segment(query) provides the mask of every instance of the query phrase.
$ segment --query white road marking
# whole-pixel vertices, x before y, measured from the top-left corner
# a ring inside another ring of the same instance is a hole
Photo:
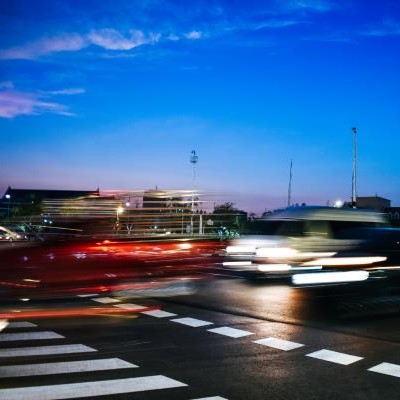
[[[237,338],[246,336],[251,335],[255,334],[254,333],[247,331],[237,329],[228,327],[221,327],[219,328],[210,329],[207,331],[211,332],[231,337]]]
[[[109,359],[89,360],[80,361],[44,363],[34,364],[18,365],[4,366],[0,367],[0,378],[11,377],[33,376],[42,375],[47,375],[67,373],[82,372],[106,370],[110,370],[126,368],[137,368],[138,366],[117,358],[113,358]]]
[[[360,357],[328,350],[324,349],[306,355],[306,356],[315,358],[344,365],[348,365],[363,359],[363,357]]]
[[[9,328],[24,328],[37,327],[37,325],[30,322],[11,322],[8,327]]]
[[[119,304],[113,305],[116,307],[127,310],[136,311],[141,310],[149,308],[147,307],[130,303],[125,303],[123,304]]]
[[[82,298],[91,297],[98,296],[98,294],[84,294],[82,295],[77,295],[77,296]]]
[[[30,356],[34,356],[60,354],[74,353],[89,352],[93,352],[98,351],[87,346],[80,344],[70,344],[66,345],[62,345],[42,346],[32,347],[12,348],[0,349],[0,358],[5,357]]]
[[[172,319],[171,321],[174,322],[189,326],[194,327],[199,327],[213,324],[213,323],[197,319],[187,317],[185,318]]]
[[[105,304],[116,303],[121,301],[119,300],[114,298],[106,297],[100,297],[102,298],[91,299],[94,301]]]
[[[214,396],[212,397],[201,398],[193,399],[194,400],[228,400],[228,399],[218,396]]]
[[[281,339],[271,337],[267,337],[269,338],[266,338],[254,341],[254,343],[259,344],[286,351],[292,350],[301,347],[305,345],[299,343],[288,341]]]
[[[37,340],[54,339],[58,339],[63,338],[65,337],[54,332],[48,331],[43,331],[41,332],[33,332],[11,333],[6,333],[0,334],[0,342],[5,341],[9,341],[30,340]]]
[[[1,320],[0,321],[0,332],[8,326],[9,324],[8,320],[3,320],[5,319]]]
[[[172,317],[178,315],[172,313],[160,310],[153,310],[149,311],[144,311],[140,313],[159,318]]]
[[[52,400],[91,397],[108,395],[126,393],[140,392],[161,389],[181,387],[188,385],[161,375],[112,380],[86,382],[78,383],[55,385],[18,388],[6,389],[0,390],[0,398],[11,400]]]
[[[400,365],[389,363],[384,362],[369,369],[367,370],[370,371],[375,372],[392,376],[400,378]]]

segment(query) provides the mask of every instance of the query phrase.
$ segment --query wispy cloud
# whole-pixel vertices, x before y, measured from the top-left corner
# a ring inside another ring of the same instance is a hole
[[[270,29],[278,28],[282,28],[299,24],[305,22],[293,19],[271,19],[258,23],[251,29],[258,30],[271,28]]]
[[[25,45],[20,46],[7,49],[0,50],[0,59],[34,59],[44,55],[56,52],[69,51],[77,51],[82,49],[88,45],[87,39],[77,34],[71,34],[50,38],[43,38],[34,42],[31,42]]]
[[[392,20],[384,20],[383,23],[378,26],[371,27],[363,32],[364,35],[371,36],[389,36],[400,35],[400,22]]]
[[[185,38],[194,40],[201,39],[203,37],[203,33],[202,32],[193,30],[185,34],[184,35]]]
[[[17,91],[12,88],[12,86],[5,86],[4,83],[0,83],[0,89],[6,89],[1,91],[0,92],[0,118],[8,118],[10,119],[22,115],[38,115],[46,113],[56,114],[66,116],[74,116],[75,114],[69,111],[67,106],[56,102],[46,101],[42,99],[51,95],[72,95],[86,92],[82,89],[67,89],[48,92],[43,92],[39,94],[34,93]]]
[[[130,31],[128,35],[124,36],[119,32],[113,29],[103,29],[99,30],[90,32],[87,38],[89,43],[103,48],[109,50],[130,50],[137,47],[147,44],[156,43],[159,39],[161,35],[153,34],[145,35],[142,31],[136,30]]]
[[[142,31],[136,30],[129,31],[128,34],[124,35],[116,30],[107,28],[107,29],[94,30],[84,35],[75,33],[62,35],[49,38],[43,38],[33,42],[28,43],[24,45],[7,49],[0,50],[0,59],[35,59],[48,54],[59,52],[69,52],[81,50],[91,45],[97,46],[107,50],[129,50],[147,44],[154,44],[160,40],[161,35],[154,33],[144,34]]]
[[[12,89],[13,87],[13,83],[10,81],[2,81],[4,82],[0,82],[0,89]]]
[[[51,95],[73,95],[82,94],[86,92],[85,89],[81,88],[68,88],[66,89],[56,90],[48,92],[45,92]]]
[[[336,1],[328,0],[279,0],[279,4],[284,8],[290,10],[311,11],[324,13],[322,12],[328,12],[337,7]]]

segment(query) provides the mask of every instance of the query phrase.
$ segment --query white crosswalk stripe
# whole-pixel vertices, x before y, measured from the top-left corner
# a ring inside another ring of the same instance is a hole
[[[61,354],[77,353],[88,352],[93,352],[98,351],[87,346],[80,344],[69,344],[65,345],[38,346],[32,347],[26,347],[10,348],[0,349],[0,358],[9,357],[34,356],[39,356]]]
[[[2,319],[0,321],[0,332],[8,326],[9,324],[8,320]]]
[[[102,297],[100,298],[94,298],[91,300],[104,304],[108,304],[121,302],[117,299],[108,297]]]
[[[400,365],[385,362],[368,369],[368,371],[376,372],[379,373],[395,377],[400,378]]]
[[[229,400],[223,397],[217,396],[211,396],[213,397],[208,397],[202,398],[192,399],[195,400]]]
[[[158,318],[172,317],[178,315],[172,313],[160,310],[153,310],[149,311],[144,311],[140,313],[151,316]]]
[[[292,350],[301,347],[305,345],[298,343],[284,340],[276,338],[271,337],[267,337],[269,338],[266,338],[254,341],[254,343],[259,344],[270,347],[286,351]]]
[[[247,331],[237,329],[228,327],[221,327],[219,328],[210,329],[207,331],[211,332],[226,336],[237,338],[246,336],[251,335],[255,334],[254,333]]]
[[[140,310],[147,309],[147,307],[131,303],[124,303],[122,304],[116,304],[115,307],[127,310],[136,311]]]
[[[27,322],[21,321],[19,322],[12,322],[6,327],[9,328],[32,328],[37,327],[37,325],[30,322]]]
[[[41,332],[32,332],[10,333],[4,333],[0,334],[0,342],[9,341],[17,341],[36,340],[59,339],[61,339],[65,337],[54,332],[48,331],[43,331]]]
[[[58,362],[31,364],[4,366],[0,367],[0,378],[45,375],[49,375],[67,373],[82,372],[106,370],[112,370],[126,368],[138,368],[138,366],[117,358],[113,358],[109,359],[101,359],[78,361]]]
[[[18,388],[0,390],[0,398],[10,400],[49,400],[66,399],[90,397],[115,394],[130,393],[172,388],[188,386],[186,384],[161,375],[149,376],[134,378],[74,383],[57,385],[41,386]]]
[[[362,357],[355,356],[343,353],[323,349],[306,355],[306,356],[339,364],[344,365],[348,365],[363,359]]]
[[[208,325],[212,325],[214,323],[187,317],[185,318],[173,319],[170,321],[174,322],[189,326],[194,327],[199,327]]]

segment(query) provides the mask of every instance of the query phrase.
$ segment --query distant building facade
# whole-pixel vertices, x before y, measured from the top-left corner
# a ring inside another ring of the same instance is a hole
[[[357,207],[360,208],[366,208],[373,209],[381,211],[383,211],[386,209],[391,207],[391,201],[388,199],[382,197],[376,196],[368,196],[364,197],[357,197]]]
[[[99,189],[93,191],[63,190],[28,189],[17,189],[8,187],[2,198],[0,200],[0,217],[8,217],[14,213],[18,208],[30,206],[32,207],[41,203],[47,200],[68,200],[86,197],[99,197],[100,194]]]
[[[8,187],[1,200],[2,201],[10,200],[15,203],[24,202],[35,202],[42,201],[45,199],[68,199],[91,196],[100,196],[99,188],[93,191],[64,190],[57,190],[35,189],[16,189]]]

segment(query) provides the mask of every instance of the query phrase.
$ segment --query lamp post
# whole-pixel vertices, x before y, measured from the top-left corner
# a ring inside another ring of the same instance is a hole
[[[6,194],[5,196],[7,200],[8,198],[7,214],[8,219],[10,216],[10,206],[11,196],[10,194]]]
[[[117,222],[119,222],[119,216],[122,212],[123,214],[124,208],[120,206],[119,206],[116,211],[117,213]]]
[[[120,206],[116,209],[116,229],[118,233],[119,227],[119,216],[124,210],[124,208]]]
[[[195,150],[192,150],[190,158],[190,162],[193,166],[193,192],[196,184],[196,168],[195,168],[198,161],[198,157]],[[191,232],[189,233],[193,234],[194,228],[193,220],[194,206],[194,193],[192,193],[191,206],[191,220],[190,224],[191,228]]]

